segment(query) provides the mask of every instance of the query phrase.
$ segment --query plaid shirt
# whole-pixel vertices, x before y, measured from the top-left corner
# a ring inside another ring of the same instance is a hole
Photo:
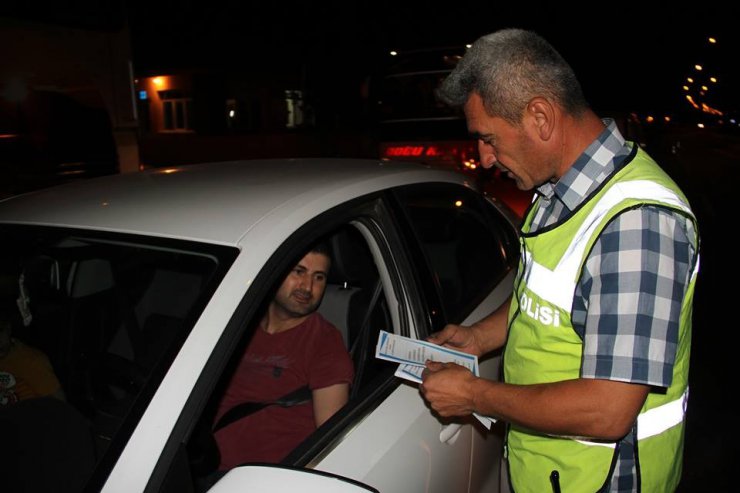
[[[693,223],[684,216],[656,206],[644,206],[621,213],[604,229],[589,255],[576,289],[572,317],[574,328],[583,340],[582,378],[606,379],[662,387],[670,386],[677,347],[681,305],[697,255]],[[578,206],[608,177],[615,171],[615,163],[619,163],[630,153],[631,145],[627,144],[612,120],[603,120],[607,127],[557,183],[546,183],[536,188],[541,200],[531,228],[532,232],[570,217]],[[609,491],[637,491],[633,430],[619,446],[620,455]]]

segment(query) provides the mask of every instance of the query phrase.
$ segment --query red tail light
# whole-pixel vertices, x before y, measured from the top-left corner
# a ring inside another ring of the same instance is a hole
[[[479,164],[476,145],[474,141],[445,141],[433,143],[413,142],[384,143],[380,145],[380,157],[386,159],[424,162],[435,165],[445,165],[464,170],[475,170]]]
[[[412,145],[391,145],[386,148],[382,154],[382,157],[389,158],[418,157],[423,156],[425,150],[424,146]]]

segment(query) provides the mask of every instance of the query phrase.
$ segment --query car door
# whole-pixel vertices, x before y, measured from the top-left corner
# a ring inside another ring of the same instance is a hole
[[[411,492],[416,491],[443,492],[466,491],[469,475],[471,447],[471,429],[456,430],[449,436],[444,435],[445,426],[431,414],[419,394],[417,386],[398,379],[392,375],[397,365],[374,359],[374,350],[380,329],[416,337],[419,332],[420,310],[411,306],[418,302],[419,296],[408,261],[395,249],[390,246],[394,241],[387,229],[377,222],[365,220],[354,223],[368,242],[380,274],[382,300],[389,308],[391,326],[369,326],[369,349],[357,369],[360,374],[374,374],[372,378],[361,378],[360,393],[351,405],[358,411],[353,418],[356,423],[325,455],[321,454],[306,465],[320,470],[349,477],[367,484],[383,492]]]
[[[490,199],[468,188],[442,184],[408,187],[398,190],[399,201],[407,217],[420,251],[412,256],[418,271],[431,272],[431,278],[422,284],[426,287],[426,299],[438,299],[441,307],[429,309],[432,330],[438,330],[448,323],[470,325],[491,313],[507,299],[511,292],[518,257],[517,216],[505,206],[497,206]],[[496,423],[490,431],[483,430],[479,423],[473,422],[470,491],[498,491],[498,477],[504,430],[503,423]],[[480,373],[482,377],[496,381],[500,375],[500,352],[495,352],[480,359]]]
[[[363,301],[350,307],[350,316],[329,316],[330,311],[322,304],[321,311],[334,322],[344,335],[355,363],[356,373],[350,403],[282,462],[283,465],[311,468],[356,480],[386,493],[417,491],[443,492],[466,491],[470,473],[471,429],[467,427],[445,436],[445,425],[432,415],[419,395],[417,387],[399,380],[392,375],[396,365],[374,358],[374,350],[379,330],[415,337],[428,330],[419,328],[420,324],[426,324],[418,277],[408,260],[387,195],[376,195],[347,204],[319,217],[296,232],[273,256],[277,263],[265,265],[264,272],[280,272],[291,263],[291,258],[318,235],[329,236],[334,250],[326,296],[356,293]],[[272,292],[270,283],[256,280],[255,285],[263,284],[264,293]],[[253,325],[249,320],[244,319],[243,326]],[[335,284],[340,285],[339,293],[333,289]],[[244,302],[254,306],[256,299]]]
[[[387,299],[398,301],[400,312],[406,314],[393,329],[395,333],[421,338],[451,322],[473,322],[499,306],[509,296],[516,253],[516,242],[513,226],[476,193],[464,187],[448,185],[427,185],[400,188],[390,200],[388,213],[393,219],[380,223],[380,229],[374,236],[370,227],[364,233],[381,271],[386,273],[382,289]],[[344,436],[334,448],[310,465],[322,470],[351,477],[385,492],[434,491],[497,491],[499,479],[498,467],[502,448],[500,427],[491,433],[473,419],[444,421],[435,417],[426,406],[414,384],[395,382],[393,387],[363,420]],[[482,374],[488,378],[498,378],[499,357],[487,359],[481,366]]]

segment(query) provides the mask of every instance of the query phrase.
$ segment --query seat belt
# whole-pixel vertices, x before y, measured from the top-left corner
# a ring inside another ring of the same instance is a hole
[[[353,399],[358,394],[362,381],[363,371],[365,367],[363,363],[366,357],[371,316],[380,296],[382,289],[381,279],[378,277],[371,298],[361,324],[359,332],[355,340],[350,349],[350,355],[356,370],[354,379],[350,393],[350,399]]]
[[[278,399],[274,401],[264,402],[244,402],[234,406],[224,413],[212,429],[213,433],[228,425],[260,410],[266,407],[274,405],[278,405],[282,407],[291,407],[311,401],[312,395],[310,388],[307,385],[294,390]]]

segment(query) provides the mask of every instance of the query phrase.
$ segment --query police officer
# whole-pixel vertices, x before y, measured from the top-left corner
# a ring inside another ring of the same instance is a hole
[[[429,340],[480,356],[503,347],[504,382],[485,380],[456,365],[428,362],[420,392],[435,412],[444,417],[465,415],[475,412],[507,421],[506,451],[511,483],[516,492],[675,491],[681,476],[684,419],[687,401],[692,302],[699,261],[699,239],[696,218],[679,186],[637,145],[624,139],[613,120],[599,118],[588,105],[572,69],[548,42],[534,32],[507,28],[478,39],[438,90],[445,103],[463,107],[469,131],[477,137],[482,166],[500,168],[523,190],[535,190],[535,200],[526,213],[521,228],[521,255],[512,298],[498,310],[471,326],[449,325]]]

